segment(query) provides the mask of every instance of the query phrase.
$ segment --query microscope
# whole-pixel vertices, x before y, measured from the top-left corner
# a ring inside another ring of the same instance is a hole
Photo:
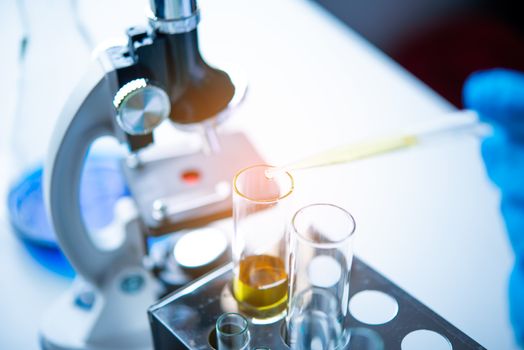
[[[50,309],[44,318],[40,338],[42,349],[108,350],[113,349],[153,349],[146,310],[165,292],[157,272],[148,263],[148,238],[171,234],[184,230],[199,228],[231,214],[231,179],[238,169],[263,160],[242,133],[217,134],[215,129],[244,99],[247,85],[243,77],[214,68],[206,63],[199,51],[197,29],[200,17],[196,0],[150,0],[149,26],[127,28],[127,42],[100,51],[84,78],[68,100],[55,128],[45,169],[45,197],[47,209],[61,248],[78,275],[72,286]],[[87,230],[81,211],[79,199],[83,165],[91,145],[102,136],[111,136],[127,147],[128,153],[121,165],[133,200],[123,201],[115,208],[115,223],[103,232],[103,237]],[[144,160],[141,152],[155,148],[155,128],[168,119],[177,129],[201,133],[203,142],[202,152]],[[179,270],[174,272],[177,276],[176,288],[190,281],[197,275]]]

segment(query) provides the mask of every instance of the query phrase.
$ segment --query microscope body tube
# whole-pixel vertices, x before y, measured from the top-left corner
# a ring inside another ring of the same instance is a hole
[[[195,0],[150,0],[150,8],[153,15],[159,20],[167,21],[178,20],[191,17],[197,12],[198,8]]]

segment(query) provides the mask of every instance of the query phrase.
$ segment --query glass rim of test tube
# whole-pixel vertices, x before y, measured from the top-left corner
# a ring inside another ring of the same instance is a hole
[[[247,200],[254,202],[269,204],[278,202],[283,199],[289,196],[293,193],[295,185],[293,176],[287,171],[283,172],[279,172],[279,174],[286,174],[290,182],[288,191],[280,196],[269,199],[254,198],[244,193],[238,188],[237,183],[240,176],[248,171],[252,170],[256,168],[261,168],[272,169],[278,169],[275,166],[266,164],[256,164],[244,168],[238,171],[235,175],[233,179],[233,188],[235,193],[241,197]],[[266,175],[267,180],[271,181],[273,177],[269,177]],[[267,174],[267,172],[264,173]]]
[[[216,328],[217,336],[218,338],[219,332],[221,336],[229,337],[233,337],[241,335],[245,333],[249,330],[249,323],[247,319],[242,315],[238,313],[232,312],[228,312],[223,314],[217,319],[216,324]],[[238,326],[240,330],[238,332],[232,333],[223,332],[220,327],[221,323],[227,318],[231,318],[229,317],[233,317],[237,320],[241,320],[243,326],[237,325]]]
[[[305,206],[299,209],[293,216],[291,222],[291,227],[293,232],[298,239],[307,244],[319,248],[335,248],[352,237],[356,230],[356,224],[355,220],[353,216],[350,212],[343,208],[337,205],[329,203],[314,203]],[[297,222],[298,217],[308,210],[314,207],[322,207],[330,207],[336,209],[340,212],[344,214],[349,220],[351,224],[351,228],[348,233],[341,238],[340,239],[321,242],[314,241],[306,236],[304,236],[302,230],[297,229],[296,220]]]

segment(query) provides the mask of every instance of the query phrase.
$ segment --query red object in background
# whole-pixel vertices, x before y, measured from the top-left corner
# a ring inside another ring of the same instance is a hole
[[[181,174],[181,178],[184,183],[191,185],[197,184],[200,180],[200,173],[196,170],[193,169],[185,171]]]
[[[458,107],[462,107],[462,87],[466,78],[475,71],[499,67],[524,71],[524,38],[516,31],[507,25],[494,18],[475,16],[462,16],[429,28],[410,40],[406,41],[390,54],[394,59],[440,94]]]

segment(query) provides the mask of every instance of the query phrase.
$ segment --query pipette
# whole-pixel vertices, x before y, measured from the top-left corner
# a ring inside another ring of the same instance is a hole
[[[410,130],[391,136],[382,137],[340,147],[328,150],[285,165],[276,167],[267,172],[266,175],[269,179],[279,172],[319,167],[354,161],[408,148],[447,136],[458,134],[470,133],[482,136],[489,134],[492,128],[487,124],[480,122],[476,112],[469,109],[445,114],[443,117],[437,118],[423,124],[409,128]]]

